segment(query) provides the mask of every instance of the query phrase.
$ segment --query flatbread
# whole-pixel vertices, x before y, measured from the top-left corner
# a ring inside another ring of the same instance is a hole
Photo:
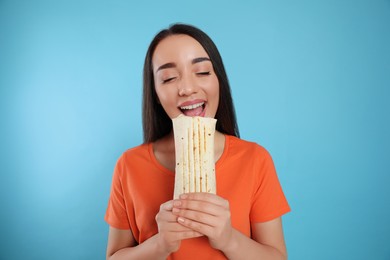
[[[175,159],[176,163],[175,168],[175,176],[174,199],[177,199],[182,193],[197,192],[207,192],[216,194],[215,162],[214,161],[214,141],[216,122],[217,120],[213,118],[199,117],[190,117],[182,115],[173,119],[173,125],[175,145]]]

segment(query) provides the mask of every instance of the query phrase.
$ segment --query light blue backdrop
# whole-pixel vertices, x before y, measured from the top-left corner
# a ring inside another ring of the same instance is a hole
[[[242,138],[258,142],[267,148],[274,158],[280,179],[293,211],[284,217],[284,228],[290,259],[390,259],[389,190],[390,134],[390,0],[342,1],[194,1],[190,5],[180,1],[52,1],[21,1],[1,0],[0,5],[0,104],[1,112],[0,219],[0,259],[104,259],[108,228],[103,219],[107,203],[114,164],[123,151],[142,142],[141,113],[141,80],[143,60],[148,44],[156,32],[174,22],[191,23],[203,29],[214,39],[222,54],[232,87]]]

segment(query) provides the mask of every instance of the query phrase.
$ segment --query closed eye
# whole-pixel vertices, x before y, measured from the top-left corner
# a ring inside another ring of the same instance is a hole
[[[206,71],[208,72],[201,72],[195,73],[198,75],[210,75],[211,74],[210,71]]]
[[[163,84],[168,83],[176,78],[177,77],[173,77],[169,78],[162,80],[162,82]]]

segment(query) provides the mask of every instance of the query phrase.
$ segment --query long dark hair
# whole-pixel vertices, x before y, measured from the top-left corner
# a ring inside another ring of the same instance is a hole
[[[215,117],[217,120],[216,130],[222,133],[239,137],[239,133],[230,87],[221,56],[216,46],[209,36],[199,29],[193,26],[184,24],[175,24],[166,29],[162,30],[155,36],[150,45],[146,54],[143,73],[143,110],[142,114],[143,120],[144,143],[153,142],[170,133],[172,129],[172,121],[159,103],[155,89],[152,62],[152,57],[157,46],[162,40],[171,35],[184,34],[193,38],[200,43],[208,54],[219,82],[219,105]]]

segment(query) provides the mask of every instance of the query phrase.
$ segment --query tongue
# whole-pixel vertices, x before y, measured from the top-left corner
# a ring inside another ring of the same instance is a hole
[[[189,116],[199,116],[203,111],[203,106],[199,106],[199,107],[193,109],[183,110],[184,115]]]

